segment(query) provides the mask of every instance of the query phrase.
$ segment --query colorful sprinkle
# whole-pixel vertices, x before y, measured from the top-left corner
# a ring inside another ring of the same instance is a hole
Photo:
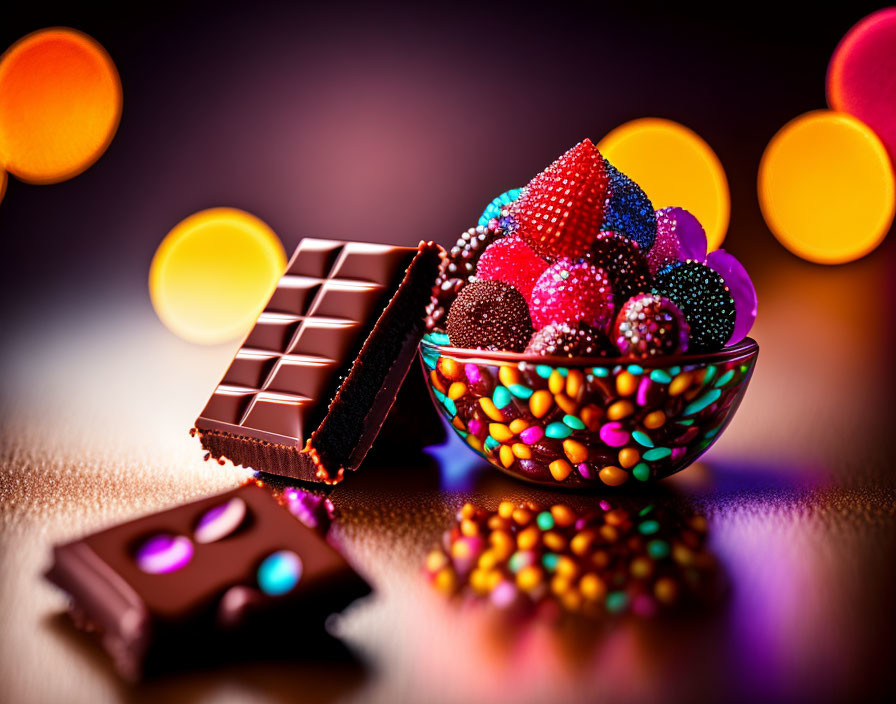
[[[554,422],[548,425],[544,433],[550,438],[561,439],[567,438],[572,433],[572,429],[564,423]]]
[[[657,447],[646,451],[643,455],[643,458],[648,461],[655,461],[666,458],[671,455],[671,449],[664,447]]]
[[[575,430],[584,430],[586,427],[584,423],[577,416],[566,414],[563,418],[563,423],[571,428]]]
[[[186,566],[191,560],[194,550],[192,542],[186,536],[176,536],[168,534],[158,534],[145,541],[138,549],[136,553],[137,566],[144,572],[151,574],[162,574],[176,571]]]
[[[682,415],[693,415],[701,411],[716,401],[721,395],[721,389],[713,389],[702,396],[685,407]]]
[[[647,434],[639,430],[636,430],[631,433],[633,439],[641,445],[645,447],[650,448],[654,447],[654,443]]]
[[[294,552],[287,550],[281,550],[270,555],[262,562],[257,571],[257,579],[259,586],[264,593],[270,596],[278,596],[283,595],[293,590],[301,578],[303,570],[301,558]]]
[[[194,531],[194,539],[197,543],[204,544],[215,542],[224,538],[236,531],[243,522],[247,512],[246,503],[240,497],[235,497],[209,510],[201,517]]]

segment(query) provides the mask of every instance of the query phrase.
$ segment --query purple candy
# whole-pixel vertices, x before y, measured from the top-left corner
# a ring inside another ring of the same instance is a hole
[[[611,447],[622,447],[628,442],[630,435],[628,431],[624,429],[621,423],[617,422],[612,422],[603,425],[600,429],[599,434],[602,441],[607,445]]]
[[[143,571],[150,574],[159,574],[173,572],[188,564],[193,554],[193,546],[190,540],[183,536],[175,536],[168,534],[159,534],[150,538],[141,545],[136,554],[136,561],[139,568]]]
[[[316,529],[325,535],[335,515],[335,508],[329,498],[317,495],[295,487],[289,487],[284,492],[288,510],[309,528]]]
[[[246,504],[242,499],[235,497],[209,510],[202,516],[194,532],[194,538],[197,543],[203,544],[217,541],[231,534],[242,524],[247,512]]]
[[[481,380],[481,375],[480,371],[476,365],[472,363],[467,363],[464,368],[466,377],[473,384],[478,384]]]
[[[710,253],[705,262],[722,277],[728,288],[735,305],[736,315],[734,330],[727,344],[732,345],[743,339],[749,332],[757,315],[758,300],[756,291],[747,272],[741,263],[732,255],[724,250],[720,249]]]
[[[683,208],[671,207],[656,211],[657,223],[657,234],[654,244],[646,254],[651,274],[655,275],[657,271],[670,264],[689,259],[701,262],[706,261],[707,243],[705,232],[696,217]]]
[[[525,444],[530,445],[535,443],[542,439],[544,432],[540,426],[531,426],[520,433],[520,438]]]

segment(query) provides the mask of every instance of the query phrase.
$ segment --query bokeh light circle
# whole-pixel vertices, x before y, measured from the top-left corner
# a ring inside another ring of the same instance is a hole
[[[641,186],[657,210],[673,206],[682,207],[696,216],[706,231],[709,251],[718,248],[723,241],[728,227],[730,211],[730,197],[727,179],[721,163],[713,150],[699,135],[679,123],[659,118],[642,118],[623,124],[606,135],[597,147],[611,163]]]
[[[827,103],[832,109],[849,113],[861,120],[875,131],[887,147],[892,161],[896,164],[896,6],[877,11],[860,21],[845,36],[835,50],[828,67],[827,80]]]
[[[887,234],[894,218],[894,175],[885,147],[870,127],[847,113],[819,110],[803,114],[785,125],[771,140],[764,153],[759,167],[758,192],[762,213],[771,231],[784,246],[797,255],[813,262],[835,264],[855,260],[876,248]]]
[[[119,123],[122,105],[122,88],[115,65],[102,46],[89,36],[70,28],[51,28],[34,32],[17,41],[0,58],[0,165],[21,180],[42,184],[63,181],[84,171],[102,155],[111,141]]]
[[[232,208],[212,208],[189,216],[170,231],[157,249],[150,268],[149,291],[157,315],[172,332],[189,341],[204,344],[214,344],[240,338],[247,333],[272,293],[286,266],[286,257],[281,243],[269,226],[251,214]]]

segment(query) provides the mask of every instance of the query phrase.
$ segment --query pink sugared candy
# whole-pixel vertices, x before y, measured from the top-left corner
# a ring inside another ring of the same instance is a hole
[[[736,316],[734,330],[727,344],[732,345],[743,339],[749,332],[757,316],[758,299],[756,291],[746,270],[740,262],[732,255],[724,250],[720,249],[712,252],[708,255],[706,263],[721,276],[728,288],[735,305]]]
[[[656,211],[657,225],[657,234],[653,245],[646,255],[651,275],[655,275],[660,270],[669,264],[690,259],[703,263],[706,259],[707,243],[705,231],[695,216],[685,209],[677,207],[671,207]]]
[[[528,302],[534,327],[538,329],[551,324],[574,324],[581,321],[595,328],[606,329],[614,314],[614,300],[610,281],[604,270],[586,262],[561,258],[544,271],[533,288]]]
[[[548,266],[547,262],[537,255],[520,236],[509,236],[497,240],[487,247],[480,257],[477,265],[476,276],[480,279],[501,281],[512,285],[528,299],[537,280]]]
[[[640,294],[631,298],[621,306],[612,330],[612,337],[621,354],[642,359],[661,355],[676,354],[686,351],[688,346],[689,327],[681,310],[666,297],[656,294]]]

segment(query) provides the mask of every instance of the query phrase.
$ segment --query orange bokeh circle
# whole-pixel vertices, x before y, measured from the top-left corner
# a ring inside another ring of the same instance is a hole
[[[110,144],[120,120],[122,104],[122,88],[115,65],[103,47],[90,37],[74,29],[56,27],[36,31],[18,40],[0,58],[0,165],[23,181],[40,184],[60,182],[81,173],[97,160]]]

